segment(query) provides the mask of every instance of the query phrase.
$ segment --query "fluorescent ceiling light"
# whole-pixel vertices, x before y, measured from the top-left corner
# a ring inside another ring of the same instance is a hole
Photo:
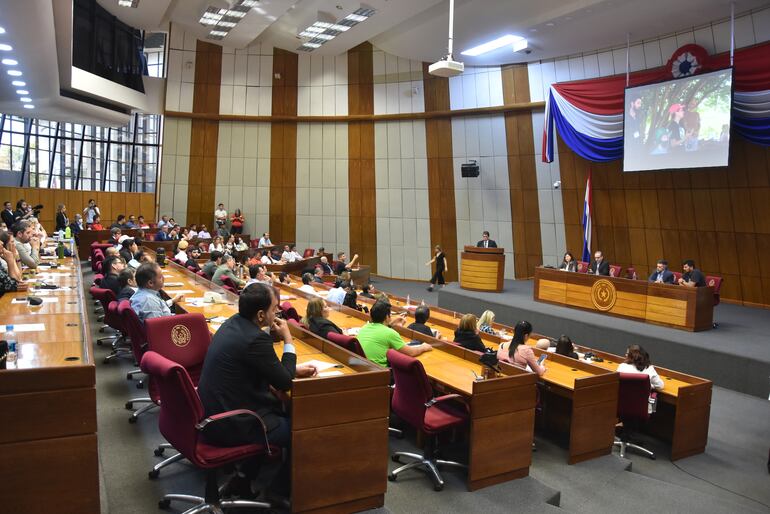
[[[365,16],[363,16],[355,14],[350,14],[346,16],[345,16],[344,20],[345,19],[351,20],[359,23],[364,21],[368,18]]]
[[[257,0],[241,0],[240,6],[241,4],[243,7],[252,8],[256,7],[259,5],[259,1]]]
[[[329,29],[334,30],[341,32],[344,32],[350,29],[351,27],[346,25],[334,24],[329,27]]]
[[[0,27],[0,34],[5,34],[6,32],[6,30],[2,27]]]
[[[26,83],[23,81],[16,80],[12,81],[12,83],[13,86],[22,87],[26,86]]]
[[[518,41],[513,43],[512,48],[513,52],[520,52],[528,48],[528,40],[524,38],[522,38],[522,39]]]
[[[210,30],[210,35],[215,36],[219,36],[224,37],[228,35],[228,32],[224,31],[212,30],[211,32]]]
[[[242,18],[246,16],[247,13],[242,11],[234,10],[227,10],[226,13],[227,16],[238,18]]]
[[[315,38],[325,40],[330,40],[334,39],[335,36],[333,35],[325,34],[321,33],[323,34],[317,34],[316,33]]]
[[[25,102],[31,102],[31,98],[27,97],[22,97],[21,99],[20,97],[20,101]]]
[[[8,70],[7,73],[8,75],[13,76],[22,76],[22,72],[18,70]]]
[[[317,43],[313,43],[307,42],[302,45],[311,48],[319,48],[321,45]]]
[[[236,26],[236,23],[232,22],[224,21],[220,21],[216,23],[218,26],[232,28]]]
[[[523,39],[522,37],[508,34],[508,35],[503,36],[496,39],[461,52],[462,55],[471,56],[476,56],[481,55],[508,45],[512,45]]]
[[[35,106],[32,104],[26,104],[25,103],[24,108],[29,109],[33,109]]]
[[[1,60],[2,64],[10,66],[14,66],[18,65],[18,61],[9,58],[5,58]]]
[[[30,93],[26,90],[23,90],[21,89],[16,91],[16,93],[20,95],[27,95]]]
[[[0,44],[0,51],[12,51],[13,49],[10,45],[6,44]]]
[[[118,5],[124,7],[130,7],[134,8],[138,7],[139,0],[118,0]]]

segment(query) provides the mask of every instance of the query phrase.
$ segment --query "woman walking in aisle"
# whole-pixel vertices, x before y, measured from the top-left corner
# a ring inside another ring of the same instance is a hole
[[[435,262],[435,271],[430,280],[430,286],[426,289],[429,291],[433,291],[433,287],[437,284],[439,284],[443,287],[445,285],[444,272],[448,271],[448,268],[445,255],[440,245],[435,245],[435,256],[425,265],[429,266]]]

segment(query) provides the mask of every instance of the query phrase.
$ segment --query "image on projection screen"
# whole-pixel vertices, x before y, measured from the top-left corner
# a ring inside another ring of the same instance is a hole
[[[727,166],[729,157],[730,118],[732,99],[732,68],[665,82],[629,88],[625,90],[624,135],[624,172],[638,171]]]

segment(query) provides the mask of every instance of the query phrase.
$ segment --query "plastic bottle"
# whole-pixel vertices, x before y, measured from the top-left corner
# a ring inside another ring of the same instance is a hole
[[[70,226],[67,226],[64,232],[64,235],[65,239],[69,239],[68,240],[72,238],[72,231]]]
[[[8,344],[8,348],[7,363],[10,365],[16,362],[17,356],[17,341],[13,325],[6,325],[6,330],[4,338]]]
[[[56,253],[58,259],[62,259],[64,258],[65,248],[64,250],[63,240],[60,238],[57,246]]]

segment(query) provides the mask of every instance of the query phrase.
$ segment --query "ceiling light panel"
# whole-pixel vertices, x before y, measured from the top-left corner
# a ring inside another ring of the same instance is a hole
[[[0,44],[0,51],[11,51],[13,50],[12,46],[11,46],[7,44]]]
[[[8,75],[16,77],[18,76],[22,76],[22,72],[18,70],[8,70],[7,73]]]
[[[22,87],[26,86],[26,83],[23,81],[18,80],[14,80],[13,82],[12,80],[12,85],[18,87]]]
[[[9,58],[5,58],[1,61],[3,65],[11,66],[15,66],[18,65],[18,61]]]
[[[118,0],[118,5],[122,7],[137,8],[139,3],[139,0]]]
[[[471,56],[478,56],[498,49],[509,45],[520,44],[524,38],[522,37],[508,34],[493,40],[461,52],[462,55]]]
[[[237,25],[248,13],[253,8],[257,7],[259,4],[258,0],[237,0],[230,9],[211,6],[207,7],[199,19],[199,23],[212,28],[207,37],[209,39],[221,40],[227,36],[230,30],[234,29]]]
[[[376,13],[376,10],[368,6],[362,6],[338,21],[333,22],[329,21],[318,20],[303,30],[298,35],[300,37],[309,39],[298,48],[299,51],[311,52],[330,40],[347,31],[354,26],[365,21],[370,17]],[[329,19],[334,19],[323,13],[318,13]]]

